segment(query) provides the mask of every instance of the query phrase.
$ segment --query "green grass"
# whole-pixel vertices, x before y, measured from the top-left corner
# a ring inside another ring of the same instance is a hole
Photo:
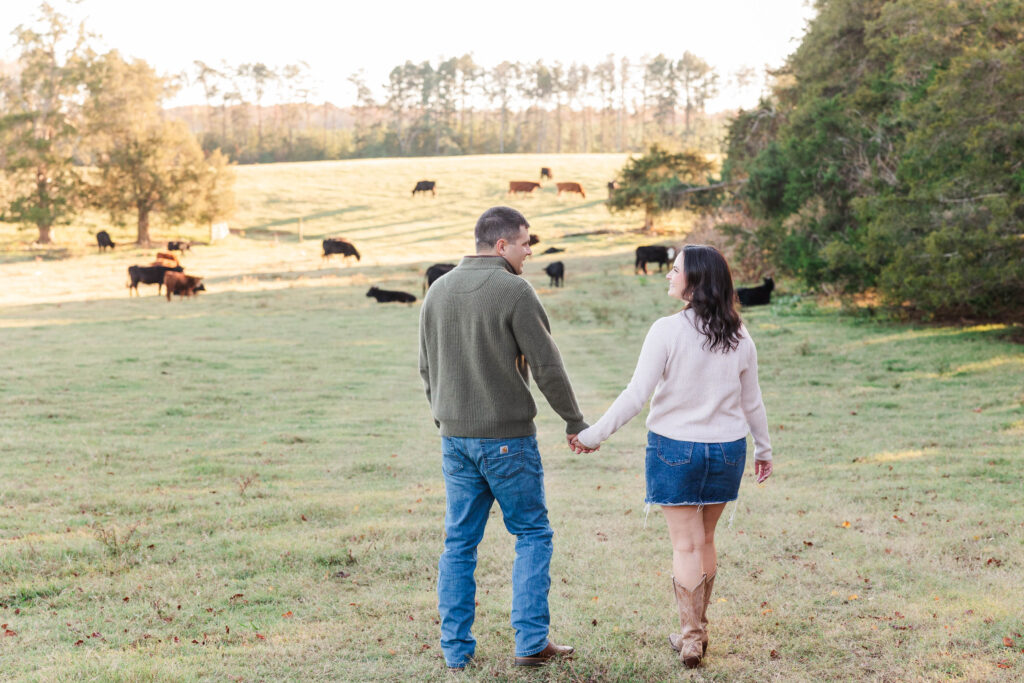
[[[434,200],[437,226],[423,225],[391,197],[368,198],[359,265],[319,267],[299,244],[274,246],[252,227],[224,247],[201,248],[190,258],[215,275],[209,291],[194,301],[168,304],[147,289],[139,300],[101,282],[83,295],[24,291],[0,312],[0,624],[0,678],[19,680],[426,680],[446,677],[437,642],[435,583],[444,509],[439,445],[416,369],[417,306],[378,305],[364,296],[369,281],[417,292],[425,264],[465,250],[472,221],[468,195],[450,216],[441,196]],[[508,617],[513,543],[495,512],[480,550],[476,663],[464,680],[664,681],[669,680],[1013,680],[1024,670],[1024,607],[1020,459],[1024,428],[1024,355],[1002,326],[955,328],[888,325],[793,296],[743,314],[759,349],[761,379],[776,456],[776,473],[766,486],[745,478],[738,506],[728,506],[719,537],[721,567],[711,614],[711,647],[704,668],[684,675],[664,639],[673,626],[669,539],[657,507],[643,525],[643,415],[590,456],[574,455],[564,446],[563,427],[538,394],[539,430],[556,551],[552,568],[552,637],[577,646],[578,659],[540,671],[515,670]],[[570,251],[528,261],[526,277],[538,288],[586,415],[594,420],[627,382],[649,324],[674,310],[660,276],[633,277],[630,249],[642,239],[601,218],[601,208],[579,208],[579,225],[546,223],[543,207],[584,203],[544,196],[515,200],[541,232]],[[105,273],[113,256],[85,253],[40,269]],[[432,175],[407,159],[378,173],[369,161],[358,172],[381,186],[405,163],[411,180]],[[540,268],[555,257],[567,262],[567,287],[551,290]],[[321,169],[282,166],[277,204],[293,201],[283,188]],[[505,173],[492,158],[471,160],[496,183]],[[250,226],[279,219],[253,199]],[[424,246],[408,241],[419,230],[441,238]],[[504,198],[483,193],[474,212]],[[392,213],[408,224],[380,229]],[[17,275],[23,260],[2,266]],[[571,238],[601,228],[613,233]]]

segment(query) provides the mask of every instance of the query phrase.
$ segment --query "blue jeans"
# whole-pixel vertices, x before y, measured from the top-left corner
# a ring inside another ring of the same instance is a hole
[[[549,625],[548,593],[550,588],[549,568],[553,547],[545,500],[541,460],[535,436],[505,439],[442,437],[443,469],[447,498],[444,550],[439,560],[438,591],[442,649],[448,666],[462,666],[474,656],[476,640],[470,633],[475,614],[477,547],[482,539],[492,504],[496,499],[501,509],[507,530],[516,537],[516,555],[512,575],[513,598],[511,624],[515,630],[515,656],[530,656],[542,650],[547,646]]]

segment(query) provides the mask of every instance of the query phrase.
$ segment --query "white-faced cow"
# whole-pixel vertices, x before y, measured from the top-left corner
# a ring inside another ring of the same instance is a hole
[[[635,274],[641,270],[647,275],[646,263],[658,263],[660,273],[663,266],[670,266],[671,263],[675,256],[675,249],[671,247],[667,247],[658,245],[650,245],[636,247]]]

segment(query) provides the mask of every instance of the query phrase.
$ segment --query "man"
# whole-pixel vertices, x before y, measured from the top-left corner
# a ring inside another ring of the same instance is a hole
[[[534,418],[538,410],[529,390],[529,371],[552,408],[566,422],[567,442],[586,426],[557,349],[544,308],[530,284],[520,277],[525,259],[531,255],[529,225],[522,213],[509,207],[494,207],[483,213],[475,227],[476,255],[464,257],[457,267],[436,281],[426,293],[421,311],[419,365],[431,411],[442,436],[442,465],[447,501],[444,550],[439,561],[438,590],[442,649],[448,667],[460,670],[473,658],[476,640],[471,633],[475,612],[475,577],[477,550],[494,500],[499,503],[507,530],[516,536],[511,623],[515,631],[515,665],[536,666],[573,653],[573,647],[556,645],[548,639],[549,618],[548,599],[553,533],[548,520]]]

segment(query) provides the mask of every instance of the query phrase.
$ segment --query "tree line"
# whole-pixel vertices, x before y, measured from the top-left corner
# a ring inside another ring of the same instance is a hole
[[[196,60],[188,82],[201,86],[206,106],[181,109],[173,114],[187,121],[206,149],[221,149],[239,163],[363,157],[529,152],[595,152],[634,151],[671,139],[696,148],[717,149],[724,131],[723,118],[711,119],[704,114],[707,102],[719,93],[722,78],[716,69],[696,55],[686,51],[676,59],[662,54],[638,61],[610,56],[595,65],[508,61],[489,67],[478,64],[470,54],[416,63],[409,61],[392,68],[379,100],[361,70],[348,77],[356,93],[356,104],[343,110],[325,102],[318,104],[308,65],[301,63],[275,67],[260,63],[215,66]],[[754,70],[746,69],[729,77],[736,86],[745,87],[754,81]],[[284,104],[266,104],[271,94]]]
[[[744,248],[783,273],[797,277],[809,287],[850,293],[876,291],[893,307],[924,317],[1019,318],[1024,311],[1024,129],[1021,116],[1024,94],[1024,4],[999,0],[818,0],[818,11],[800,45],[777,74],[771,95],[755,109],[743,112],[730,123],[724,172],[726,179],[745,182],[739,198],[757,221],[756,228],[740,235]]]
[[[155,213],[171,225],[185,221],[212,222],[230,213],[234,207],[233,174],[226,156],[216,150],[205,152],[184,123],[166,118],[161,107],[174,85],[142,60],[125,60],[116,50],[98,55],[90,46],[84,26],[75,27],[62,15],[44,2],[40,26],[16,28],[15,34],[20,53],[16,73],[0,81],[0,220],[36,226],[38,243],[51,244],[53,227],[71,222],[81,211],[90,208],[105,211],[117,225],[133,220],[137,227],[137,242],[148,246],[150,222]]]

